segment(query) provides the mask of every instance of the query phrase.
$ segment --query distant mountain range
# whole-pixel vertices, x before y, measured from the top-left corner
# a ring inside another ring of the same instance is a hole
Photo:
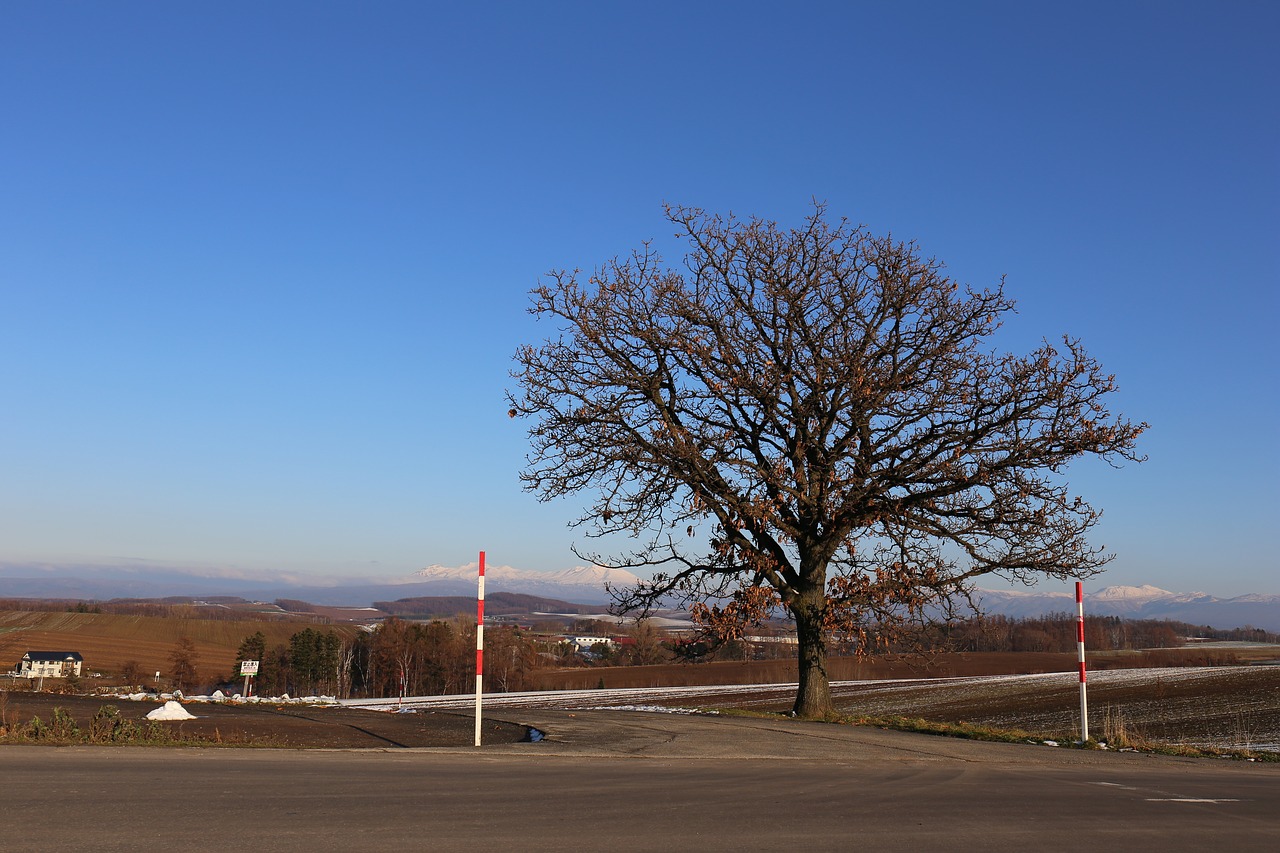
[[[347,580],[322,584],[307,576],[266,573],[260,578],[191,569],[171,569],[155,566],[84,565],[62,568],[28,564],[0,564],[0,598],[52,598],[105,601],[115,598],[133,598],[234,596],[252,600],[296,599],[329,606],[366,606],[377,600],[384,601],[427,596],[475,596],[477,591],[477,566],[446,567],[434,565],[394,582]],[[486,569],[486,591],[520,593],[586,604],[603,605],[610,600],[605,584],[621,587],[634,585],[640,579],[630,572],[597,566],[581,566],[554,572],[543,572],[493,565]]]
[[[1249,594],[1231,598],[1219,598],[1202,592],[1176,593],[1149,585],[1137,586],[1110,586],[1084,595],[1085,616],[1117,616],[1133,619],[1166,619],[1222,629],[1238,628],[1249,626],[1275,632],[1280,631],[1280,595]],[[1075,613],[1076,606],[1073,592],[1059,591],[1052,592],[1032,589],[1012,591],[980,590],[982,612],[1020,618],[1056,612]]]
[[[486,595],[485,610],[486,619],[493,616],[520,616],[527,617],[541,614],[578,615],[594,615],[600,608],[596,605],[582,604],[520,593],[497,592]],[[427,596],[375,602],[373,606],[384,613],[406,618],[448,618],[456,615],[474,613],[476,606],[476,597],[474,592],[469,596]]]
[[[277,574],[264,578],[202,574],[192,569],[175,570],[152,566],[81,566],[60,569],[44,566],[0,563],[0,598],[58,598],[106,601],[112,598],[233,595],[252,600],[295,599],[328,606],[367,606],[375,602],[430,596],[475,596],[478,572],[475,564],[459,567],[431,566],[396,582],[350,581],[320,585],[304,575]],[[1085,615],[1120,616],[1133,619],[1167,619],[1224,629],[1250,626],[1280,633],[1280,595],[1253,594],[1223,599],[1202,592],[1179,593],[1144,584],[1140,586],[1111,586],[1085,593]],[[637,582],[637,576],[627,571],[596,566],[581,566],[557,572],[541,572],[494,565],[486,569],[486,592],[520,593],[582,604],[603,605],[609,602],[606,583],[621,589]],[[979,590],[982,611],[1017,618],[1076,611],[1073,592],[1033,589],[1009,591]]]

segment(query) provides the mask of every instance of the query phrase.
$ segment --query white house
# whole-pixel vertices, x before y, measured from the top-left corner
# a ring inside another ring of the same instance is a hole
[[[28,678],[80,676],[84,658],[77,652],[28,651],[18,663],[17,672],[18,676]]]

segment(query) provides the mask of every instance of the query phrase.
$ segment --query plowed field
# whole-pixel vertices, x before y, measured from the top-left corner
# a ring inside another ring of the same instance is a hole
[[[350,634],[358,630],[352,625],[318,625],[312,622],[191,619],[67,612],[0,611],[0,673],[10,669],[28,651],[73,651],[82,654],[85,674],[99,670],[116,674],[127,661],[137,662],[143,672],[168,672],[171,667],[170,657],[180,636],[189,638],[195,646],[195,662],[198,674],[207,682],[231,675],[239,643],[259,630],[266,636],[268,648],[278,644],[287,644],[291,635],[306,628]]]

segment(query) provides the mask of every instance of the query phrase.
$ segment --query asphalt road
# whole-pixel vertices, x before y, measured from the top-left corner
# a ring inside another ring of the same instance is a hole
[[[702,850],[1016,850],[1105,848],[1138,851],[1273,849],[1280,834],[1280,765],[1088,752],[1027,745],[987,744],[901,733],[788,721],[694,717],[619,711],[529,711],[514,719],[549,733],[543,743],[389,751],[306,751],[13,746],[0,748],[0,851],[102,851],[248,845],[281,851],[412,849],[416,850],[643,851]]]

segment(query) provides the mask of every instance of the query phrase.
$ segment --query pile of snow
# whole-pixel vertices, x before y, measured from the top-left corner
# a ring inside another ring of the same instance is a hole
[[[173,700],[168,700],[165,705],[150,712],[146,715],[146,719],[150,720],[167,721],[173,721],[195,719],[195,716],[191,714],[178,702]]]

